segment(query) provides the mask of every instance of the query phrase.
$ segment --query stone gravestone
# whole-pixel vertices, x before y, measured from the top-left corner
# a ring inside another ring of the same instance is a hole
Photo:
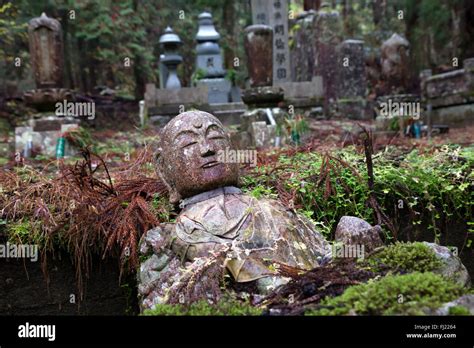
[[[315,47],[314,40],[315,42],[315,32],[313,23],[315,19],[316,13],[315,11],[307,11],[309,12],[304,12],[297,17],[293,29],[293,44],[290,51],[291,68],[292,72],[291,76],[293,81],[311,81],[314,75]]]
[[[35,18],[30,21],[28,28],[30,52],[34,75],[37,88],[62,87],[63,71],[63,43],[61,26],[59,21],[49,17],[43,12],[40,17]]]
[[[255,87],[268,86],[272,85],[273,77],[272,60],[273,62],[273,32],[271,27],[263,24],[248,26],[245,30],[244,44],[246,53],[248,59],[247,63],[251,87]]]
[[[65,99],[72,99],[71,91],[63,88],[63,72],[64,66],[63,43],[61,25],[59,21],[53,18],[48,17],[44,12],[40,17],[34,18],[29,22],[28,28],[30,56],[37,89],[25,92],[24,97],[27,103],[34,106],[39,110],[51,111],[57,101],[61,101]]]
[[[26,91],[23,96],[26,102],[42,112],[36,115],[25,124],[15,128],[15,152],[25,157],[38,153],[54,156],[56,152],[56,144],[65,132],[77,127],[79,122],[75,117],[60,115],[56,114],[56,103],[74,100],[72,92],[68,89],[63,88],[63,70],[64,66],[63,43],[61,25],[59,21],[43,13],[40,17],[34,18],[29,22],[28,30],[31,61],[37,89]],[[66,145],[66,154],[71,154],[73,149]]]
[[[273,83],[274,85],[280,82],[285,82],[290,80],[290,60],[288,41],[288,0],[276,0],[272,1],[264,0],[252,0],[251,2],[253,22],[255,24],[262,24],[271,26],[273,29]]]
[[[272,3],[270,1],[270,24],[273,28],[274,33],[273,38],[274,53],[273,54],[273,78],[274,84],[281,82],[287,82],[290,78],[290,73],[288,37],[288,1],[284,0],[277,0]]]
[[[338,80],[338,70],[339,72],[337,46],[341,43],[342,23],[339,13],[331,10],[328,4],[324,3],[318,13],[314,23],[315,27],[315,65],[313,71],[314,75],[318,75],[323,77],[325,104],[326,111],[329,111],[331,104],[336,101],[337,95],[337,90],[339,85]]]
[[[360,119],[371,118],[370,114],[365,112],[366,100],[366,90],[367,86],[366,77],[364,51],[364,42],[360,40],[344,40],[338,47],[339,80],[340,82],[337,92],[338,98],[338,115],[344,117],[355,119]]]

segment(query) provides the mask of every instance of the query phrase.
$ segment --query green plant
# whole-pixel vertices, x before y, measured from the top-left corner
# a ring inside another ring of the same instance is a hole
[[[434,240],[438,242],[440,235],[440,227],[459,220],[472,221],[472,209],[474,205],[474,192],[471,188],[474,184],[474,147],[461,148],[454,146],[428,148],[423,152],[416,150],[401,155],[396,147],[389,147],[383,152],[374,155],[374,189],[375,195],[384,213],[391,217],[403,217],[403,219],[394,219],[395,227],[400,228],[401,223],[410,225],[415,233],[419,230],[422,223],[433,232]],[[244,175],[241,180],[244,190],[251,191],[257,187],[260,192],[267,188],[277,194],[283,203],[310,214],[315,221],[321,221],[333,232],[341,216],[352,215],[360,217],[371,223],[376,223],[373,210],[367,203],[369,197],[366,166],[363,156],[353,146],[335,151],[331,154],[323,154],[309,150],[285,150],[278,153],[271,152],[259,155],[259,165]],[[386,241],[395,237],[384,229]]]
[[[423,273],[416,272],[403,275],[389,275],[377,280],[372,280],[367,283],[350,287],[341,295],[333,298],[327,298],[315,309],[307,311],[306,315],[344,315],[348,314],[367,315],[423,315],[433,309],[439,308],[443,303],[451,301],[462,295],[465,290],[459,285],[453,283],[431,272]]]
[[[201,68],[198,68],[193,74],[191,78],[191,81],[194,86],[199,80],[200,80],[204,78],[206,74],[205,70]]]
[[[20,220],[7,223],[7,230],[8,242],[16,244],[36,244],[42,246],[44,246],[46,240],[44,235],[42,235],[41,230],[41,224],[37,221],[30,221],[26,219],[22,219]]]
[[[262,314],[262,310],[252,306],[249,303],[238,301],[234,299],[221,299],[218,303],[212,304],[205,300],[198,301],[188,305],[180,304],[159,304],[152,310],[145,310],[143,315],[148,316],[179,316],[183,315],[192,316],[237,316],[260,315]]]

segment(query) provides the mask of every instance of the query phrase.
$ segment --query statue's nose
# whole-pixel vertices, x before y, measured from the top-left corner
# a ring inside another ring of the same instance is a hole
[[[213,147],[209,142],[205,141],[200,143],[200,152],[202,157],[205,157],[215,155],[215,151]]]

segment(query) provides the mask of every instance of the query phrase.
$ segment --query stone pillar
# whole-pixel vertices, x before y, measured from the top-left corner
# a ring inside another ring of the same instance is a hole
[[[59,88],[63,86],[63,68],[64,64],[63,43],[61,25],[59,21],[48,17],[44,12],[40,17],[34,18],[29,22],[28,28],[30,56],[36,84],[36,88]]]
[[[297,17],[295,25],[298,28],[293,28],[293,44],[290,50],[292,78],[294,82],[311,81],[314,75],[313,73],[315,58],[315,50],[314,39],[315,35],[313,22],[316,14],[314,11],[309,11],[301,14]]]
[[[277,84],[281,82],[291,81],[290,61],[290,57],[288,41],[288,0],[275,0],[271,1],[267,0],[251,0],[253,24],[260,24],[269,25],[273,30],[273,84]]]
[[[315,30],[315,44],[314,75],[318,75],[323,77],[325,104],[326,112],[331,104],[335,102],[337,98],[338,78],[338,73],[339,69],[338,62],[337,46],[341,42],[342,22],[339,13],[331,10],[327,4],[323,4],[314,22]]]
[[[247,57],[247,65],[250,81],[250,86],[255,87],[268,86],[272,85],[273,75],[272,63],[273,61],[273,29],[269,26],[260,24],[247,27],[245,30],[244,44]]]
[[[341,68],[340,71],[340,88],[339,95],[352,98],[365,98],[367,85],[366,81],[366,77],[364,53],[364,41],[360,40],[345,40],[339,47],[339,64]]]
[[[271,1],[265,0],[251,0],[252,24],[258,24],[269,25],[270,21],[270,19],[268,11],[268,6],[270,2]]]
[[[288,37],[288,0],[275,0],[271,2],[269,12],[271,16],[270,19],[270,25],[273,29],[273,83],[277,84],[281,82],[286,82],[291,80],[290,61]]]
[[[371,118],[371,114],[365,112],[366,100],[366,92],[367,86],[364,51],[364,42],[360,40],[344,40],[338,47],[338,53],[339,87],[337,91],[338,99],[338,115],[354,119],[360,119]]]

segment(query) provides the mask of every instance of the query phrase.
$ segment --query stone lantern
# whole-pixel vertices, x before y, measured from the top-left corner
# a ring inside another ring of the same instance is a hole
[[[183,60],[181,56],[179,55],[178,50],[182,43],[178,35],[174,33],[172,29],[168,26],[165,30],[165,33],[159,38],[159,43],[164,52],[160,57],[160,63],[165,67],[160,71],[162,72],[160,78],[162,79],[164,88],[169,89],[177,89],[181,88],[181,84],[177,75],[177,67]]]
[[[197,86],[206,85],[208,88],[208,101],[210,104],[217,103],[226,103],[230,101],[231,82],[223,77],[226,73],[223,67],[223,62],[219,45],[217,43],[220,38],[219,34],[214,27],[211,13],[204,12],[199,15],[199,25],[198,32],[196,36],[197,46],[196,51],[196,61],[198,81],[196,83]]]

